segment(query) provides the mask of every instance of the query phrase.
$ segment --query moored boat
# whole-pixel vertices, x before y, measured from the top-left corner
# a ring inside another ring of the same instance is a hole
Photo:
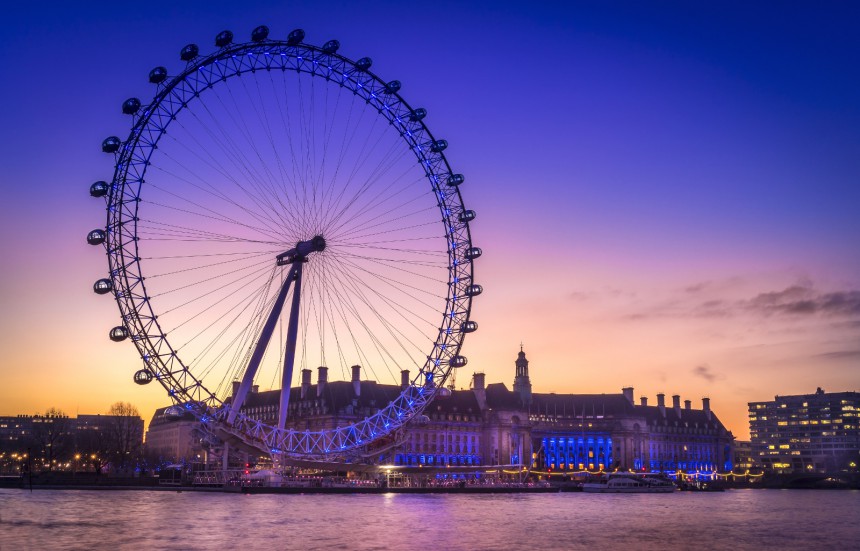
[[[643,475],[626,472],[604,474],[599,480],[584,483],[582,487],[583,491],[591,493],[670,493],[676,490],[674,483],[663,475]]]

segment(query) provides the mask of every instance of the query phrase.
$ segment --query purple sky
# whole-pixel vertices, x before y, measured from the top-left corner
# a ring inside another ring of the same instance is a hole
[[[464,202],[478,212],[472,238],[484,251],[475,273],[485,290],[472,309],[481,329],[465,341],[470,365],[458,374],[457,386],[466,386],[473,371],[484,370],[489,380],[511,383],[518,344],[524,343],[536,392],[615,392],[627,385],[652,398],[658,391],[695,401],[710,395],[714,410],[737,436],[747,436],[746,402],[783,394],[858,389],[860,377],[860,91],[860,7],[850,3],[595,3],[460,3],[248,2],[167,3],[22,3],[4,9],[2,105],[6,106],[0,131],[4,199],[0,205],[0,309],[0,414],[35,413],[56,405],[71,414],[103,412],[116,399],[137,403],[145,417],[167,400],[157,384],[140,389],[130,379],[140,362],[132,345],[110,343],[105,333],[118,320],[114,303],[91,292],[92,282],[106,272],[104,257],[83,241],[88,230],[102,225],[103,207],[86,194],[91,181],[111,178],[112,161],[98,149],[104,136],[127,134],[130,120],[120,112],[121,101],[133,95],[149,101],[154,90],[145,77],[156,64],[179,70],[179,49],[190,41],[210,52],[216,32],[229,28],[243,41],[257,24],[267,24],[277,38],[300,26],[315,45],[337,37],[347,57],[372,56],[377,75],[403,81],[403,96],[429,110],[428,127],[451,144],[446,154],[457,172],[465,173]]]

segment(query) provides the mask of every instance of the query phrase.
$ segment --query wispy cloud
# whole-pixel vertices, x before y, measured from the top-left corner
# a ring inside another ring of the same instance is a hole
[[[708,364],[702,364],[695,367],[692,371],[695,376],[700,377],[704,379],[709,382],[713,382],[723,377],[716,373],[712,369]]]
[[[827,316],[860,316],[860,291],[854,290],[826,293],[817,293],[811,285],[807,286],[795,285],[781,291],[762,293],[740,305],[751,311],[768,316],[777,315],[788,315],[792,316],[816,314]]]
[[[836,359],[860,359],[860,350],[841,350],[839,351],[834,351],[815,355],[813,358]]]
[[[781,290],[761,292],[748,298],[738,295],[738,289],[730,289],[740,282],[739,277],[725,282],[703,282],[680,289],[671,297],[664,296],[655,300],[650,304],[639,304],[634,311],[625,313],[622,317],[629,320],[643,320],[659,318],[723,318],[745,315],[772,317],[792,317],[817,316],[852,321],[860,316],[860,290],[848,289],[830,292],[819,292],[810,281],[804,280]]]

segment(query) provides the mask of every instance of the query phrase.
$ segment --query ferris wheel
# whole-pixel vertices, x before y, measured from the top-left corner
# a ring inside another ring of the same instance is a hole
[[[305,44],[303,30],[292,31],[286,40],[270,40],[267,26],[255,28],[248,43],[235,43],[229,30],[216,35],[214,52],[203,57],[194,43],[180,50],[186,67],[173,77],[161,66],[148,74],[156,94],[148,104],[134,97],[122,103],[122,111],[132,117],[132,129],[125,141],[113,135],[102,142],[102,150],[115,156],[113,181],[93,183],[89,194],[106,199],[106,226],[89,232],[87,242],[107,249],[108,275],[94,283],[95,293],[115,296],[122,322],[110,331],[112,341],[132,340],[144,363],[133,379],[140,384],[159,381],[175,404],[209,425],[260,450],[277,455],[326,456],[364,446],[395,431],[421,412],[440,390],[453,369],[466,365],[461,349],[465,335],[478,329],[470,317],[472,299],[483,290],[473,280],[473,263],[482,251],[472,245],[469,226],[476,213],[464,207],[460,190],[465,178],[452,170],[444,154],[448,142],[433,137],[425,122],[427,110],[410,106],[400,94],[400,81],[385,81],[371,71],[371,58],[352,60],[338,53],[340,44],[332,39],[321,47]],[[414,374],[396,397],[359,421],[323,430],[299,430],[290,421],[290,392],[298,373],[320,365],[345,376],[357,364],[377,381],[399,384],[404,373]],[[242,410],[249,392],[258,387],[281,390],[276,424]]]

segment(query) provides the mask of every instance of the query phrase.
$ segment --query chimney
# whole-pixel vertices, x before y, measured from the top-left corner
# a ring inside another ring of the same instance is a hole
[[[647,398],[646,396],[642,396],[641,398],[640,396],[640,405],[643,406],[647,406]]]
[[[657,396],[658,403],[658,407],[663,417],[665,417],[665,394],[661,393],[658,393]]]
[[[252,385],[251,389],[251,393],[254,394],[258,393],[259,389],[259,385],[255,384],[256,385]]]
[[[485,380],[485,375],[482,371],[473,373],[472,389],[475,397],[481,410],[485,410],[487,407]]]
[[[691,410],[691,401],[689,400],[684,400],[685,410]]]
[[[327,376],[328,368],[324,366],[318,367],[318,372],[317,395],[318,397],[322,396],[325,386],[327,382]]]
[[[352,383],[355,396],[360,396],[361,392],[361,386],[360,375],[361,367],[358,365],[353,365],[352,368]]]
[[[232,388],[231,397],[235,397],[238,392],[241,383],[238,381],[234,380],[233,382],[232,380]]]
[[[308,393],[311,385],[312,371],[306,368],[302,370],[301,395],[301,399],[306,399]]]
[[[673,408],[678,409],[680,409],[680,396],[678,395],[674,395],[672,396],[673,402]]]
[[[634,402],[634,391],[633,387],[626,387],[621,389],[624,396],[632,406]]]
[[[404,389],[410,386],[410,371],[405,369],[401,371],[401,389]]]
[[[703,397],[702,400],[703,406],[703,410],[705,413],[708,419],[710,420],[711,416],[710,403],[710,399],[707,397]]]

